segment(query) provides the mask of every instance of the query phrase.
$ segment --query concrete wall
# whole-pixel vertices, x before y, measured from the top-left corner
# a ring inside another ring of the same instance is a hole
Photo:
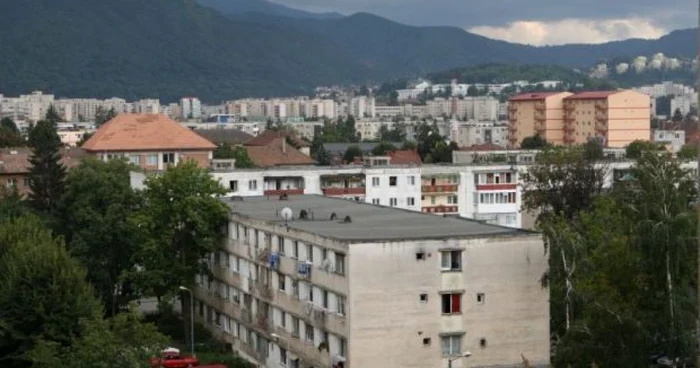
[[[608,147],[624,147],[635,140],[651,140],[650,121],[651,112],[650,96],[629,90],[610,95],[608,98],[608,135],[607,139]]]
[[[349,357],[353,366],[366,367],[446,367],[447,359],[441,355],[441,334],[463,333],[462,350],[472,352],[470,359],[454,361],[454,368],[520,364],[522,353],[534,364],[547,364],[549,360],[549,322],[548,289],[541,289],[540,278],[548,265],[541,239],[538,235],[524,237],[465,240],[371,243],[350,245],[350,297],[349,314],[350,326]],[[462,272],[442,272],[440,265],[440,249],[462,249]],[[462,313],[457,315],[441,315],[441,291],[462,291]],[[416,252],[425,252],[425,260],[416,260]],[[483,303],[476,302],[479,292],[486,296]],[[421,292],[429,295],[426,303],[420,300]],[[486,347],[480,347],[480,339],[486,339]],[[428,337],[431,344],[423,344]]]
[[[572,93],[566,92],[547,97],[545,100],[545,116],[546,120],[545,125],[545,139],[552,144],[559,145],[563,144],[564,133],[563,129],[564,125],[564,120],[563,99],[573,94]]]

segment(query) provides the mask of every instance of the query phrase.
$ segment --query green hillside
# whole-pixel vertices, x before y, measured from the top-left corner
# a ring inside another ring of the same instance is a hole
[[[448,83],[453,79],[457,79],[459,83],[507,83],[524,80],[534,82],[549,80],[555,80],[570,84],[587,83],[589,79],[586,75],[564,67],[549,65],[520,65],[490,64],[485,64],[472,67],[468,67],[452,69],[446,71],[428,74],[427,78],[436,83]]]

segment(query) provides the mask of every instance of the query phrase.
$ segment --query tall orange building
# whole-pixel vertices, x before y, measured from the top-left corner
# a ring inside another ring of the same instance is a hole
[[[574,94],[567,92],[546,92],[542,93],[527,93],[514,96],[509,101],[508,109],[509,129],[508,139],[510,148],[518,148],[523,139],[539,134],[549,142],[553,144],[564,144],[564,128],[563,99]]]
[[[651,116],[651,101],[648,95],[628,90],[618,91],[584,92],[567,97],[563,100],[564,116],[564,144],[582,144],[592,138],[598,138],[603,140],[605,147],[614,148],[621,148],[636,140],[650,140],[651,136],[650,122]]]

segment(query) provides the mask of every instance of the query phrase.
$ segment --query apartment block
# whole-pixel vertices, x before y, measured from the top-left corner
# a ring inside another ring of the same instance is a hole
[[[564,144],[582,144],[593,138],[601,140],[605,147],[616,148],[621,148],[636,140],[643,140],[647,141],[651,139],[650,121],[651,117],[651,103],[648,95],[629,90],[616,91],[584,92],[569,96],[563,99],[564,117]]]
[[[212,255],[210,261],[214,278],[197,277],[195,292],[195,317],[241,356],[260,367],[335,367],[446,367],[451,359],[470,351],[471,357],[450,362],[450,367],[516,367],[525,356],[533,367],[548,367],[550,353],[548,291],[540,285],[539,279],[548,266],[540,235],[451,217],[441,217],[327,197],[306,195],[223,199],[230,209],[228,236],[221,251]]]
[[[539,134],[550,143],[559,145],[564,144],[564,114],[562,100],[573,94],[568,92],[547,92],[545,93],[527,93],[514,96],[509,101],[508,109],[509,131],[508,135],[509,147],[514,148],[518,148],[523,139]]]

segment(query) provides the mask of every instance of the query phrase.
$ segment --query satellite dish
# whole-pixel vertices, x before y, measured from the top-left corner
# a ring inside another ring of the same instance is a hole
[[[281,217],[285,220],[285,222],[292,220],[293,216],[293,212],[291,208],[287,207],[284,207],[280,212]]]

